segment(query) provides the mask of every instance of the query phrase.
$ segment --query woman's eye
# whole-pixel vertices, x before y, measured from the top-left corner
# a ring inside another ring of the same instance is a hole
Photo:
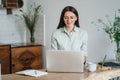
[[[74,17],[70,17],[70,19],[74,19]]]
[[[74,19],[74,17],[72,16],[70,17],[64,17],[64,19]]]

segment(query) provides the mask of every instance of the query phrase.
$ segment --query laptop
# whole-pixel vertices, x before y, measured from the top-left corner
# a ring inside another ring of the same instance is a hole
[[[84,67],[83,54],[79,51],[71,51],[57,50],[48,50],[46,56],[46,67],[48,72],[83,72],[84,71]]]

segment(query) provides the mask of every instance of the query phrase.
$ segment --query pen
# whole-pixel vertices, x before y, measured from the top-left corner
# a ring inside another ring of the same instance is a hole
[[[105,55],[105,56],[102,63],[101,68],[102,68],[106,59],[107,55]]]

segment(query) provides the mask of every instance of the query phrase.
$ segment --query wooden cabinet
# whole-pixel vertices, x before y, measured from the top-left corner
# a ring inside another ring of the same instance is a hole
[[[1,74],[9,74],[10,72],[10,45],[1,45],[0,48],[0,60],[2,61],[1,68]]]
[[[29,45],[25,44],[27,45],[18,45],[20,46],[16,45],[18,46],[14,45],[15,46],[11,45],[13,46],[9,45],[0,45],[0,60],[2,61],[1,68],[1,73],[4,74],[8,74],[23,70],[28,69],[41,69],[42,67],[42,45]]]
[[[23,70],[28,69],[41,69],[42,67],[42,46],[38,45],[33,45],[35,46],[26,46],[16,47],[12,47],[11,52],[11,71],[12,73]]]

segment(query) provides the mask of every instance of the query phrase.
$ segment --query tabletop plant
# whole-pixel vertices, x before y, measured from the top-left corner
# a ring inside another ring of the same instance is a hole
[[[115,58],[116,56],[116,61],[120,62],[120,17],[118,14],[117,16],[115,11],[115,15],[115,16],[113,20],[114,21],[110,21],[109,16],[106,16],[106,18],[108,22],[109,23],[105,23],[102,19],[98,19],[97,21],[99,25],[100,29],[102,27],[103,30],[108,34],[110,39],[111,39],[111,41],[116,43],[116,51]],[[119,15],[120,13],[120,9],[119,8],[117,12],[118,12]],[[94,24],[97,26],[98,26],[96,23],[92,22]]]
[[[17,15],[15,16],[19,16],[23,21],[26,25],[26,26],[28,29],[30,33],[30,39],[31,43],[35,43],[34,33],[35,31],[36,23],[38,22],[40,10],[41,10],[41,5],[37,5],[37,6],[34,4],[32,4],[29,9],[29,10],[25,12],[23,9],[18,10],[21,12],[21,15]]]

